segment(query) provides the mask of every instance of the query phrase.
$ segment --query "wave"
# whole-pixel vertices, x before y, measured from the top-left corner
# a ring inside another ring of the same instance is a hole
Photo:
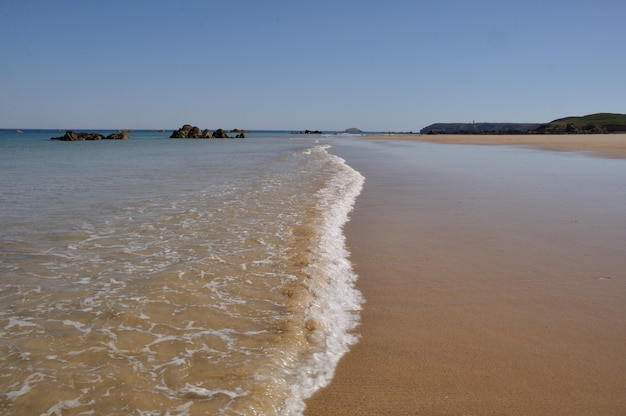
[[[320,235],[312,248],[311,261],[305,270],[307,276],[306,285],[313,298],[306,314],[306,327],[310,332],[309,336],[323,348],[308,356],[296,369],[296,382],[291,385],[289,398],[285,403],[282,415],[301,414],[305,407],[304,401],[329,383],[333,377],[338,361],[359,338],[353,331],[359,323],[358,313],[364,300],[354,284],[358,276],[353,272],[345,242],[343,227],[347,222],[357,197],[361,192],[365,178],[358,172],[353,169],[340,157],[327,153],[329,145],[316,148],[328,154],[327,160],[335,173],[325,186],[317,192],[317,207],[322,216],[319,226]]]

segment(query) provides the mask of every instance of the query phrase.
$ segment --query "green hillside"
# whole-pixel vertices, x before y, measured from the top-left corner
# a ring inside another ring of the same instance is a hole
[[[589,133],[609,133],[626,132],[626,114],[604,113],[598,113],[589,115],[577,117],[569,117],[558,119],[542,125],[536,129],[535,133],[552,134],[566,134]]]

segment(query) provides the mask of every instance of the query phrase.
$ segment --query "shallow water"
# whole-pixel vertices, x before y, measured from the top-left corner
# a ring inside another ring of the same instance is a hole
[[[6,131],[0,137],[0,323],[1,409],[3,414],[299,414],[304,408],[303,400],[331,379],[337,360],[357,338],[352,332],[357,323],[361,300],[345,247],[342,227],[363,183],[363,178],[315,138],[292,137],[284,133],[254,133],[244,140],[172,140],[165,133],[139,132],[131,135],[131,141],[53,142],[46,140],[58,132],[26,132],[19,136]]]

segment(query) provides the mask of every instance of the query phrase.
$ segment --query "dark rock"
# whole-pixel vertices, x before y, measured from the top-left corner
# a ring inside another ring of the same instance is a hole
[[[246,136],[246,131],[242,129],[238,129],[236,128],[229,131],[232,133],[236,133],[238,134],[234,137],[237,138],[245,138]]]
[[[213,133],[207,129],[201,131],[198,127],[186,124],[179,129],[174,131],[173,131],[170,137],[173,138],[231,138],[224,129],[216,129]],[[246,134],[244,130],[238,129],[234,129],[230,132],[238,132],[236,138],[245,138]]]
[[[190,133],[193,128],[194,127],[188,124],[184,124],[181,128],[177,130],[172,133],[171,138],[190,138]]]
[[[229,138],[228,134],[222,129],[218,129],[213,133],[213,137],[216,138]]]
[[[185,124],[179,129],[172,132],[170,138],[213,138],[211,131],[207,129],[203,130],[196,126],[188,125],[190,124]]]
[[[52,137],[51,140],[70,141],[101,140],[105,138],[102,134],[90,132],[79,132],[77,133],[70,130],[65,132],[65,136],[56,137]]]
[[[77,135],[72,131],[66,131],[66,132],[63,136],[55,137],[51,137],[51,140],[70,141],[75,141],[79,140]]]
[[[129,140],[130,138],[125,130],[120,132],[114,133],[107,136],[106,135],[106,139],[111,140]]]
[[[189,138],[197,138],[201,136],[202,134],[200,128],[196,126],[193,126],[189,132],[188,135]]]

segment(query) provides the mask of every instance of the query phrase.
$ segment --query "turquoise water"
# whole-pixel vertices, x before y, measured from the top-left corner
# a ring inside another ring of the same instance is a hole
[[[334,155],[320,137],[279,132],[251,132],[245,140],[169,140],[169,132],[131,132],[129,141],[68,142],[50,141],[50,137],[64,134],[56,131],[3,131],[0,135],[0,325],[0,409],[3,414],[120,414],[301,414],[305,399],[331,379],[336,363],[357,337],[353,334],[362,302],[345,248],[342,227],[363,184],[363,177]]]

